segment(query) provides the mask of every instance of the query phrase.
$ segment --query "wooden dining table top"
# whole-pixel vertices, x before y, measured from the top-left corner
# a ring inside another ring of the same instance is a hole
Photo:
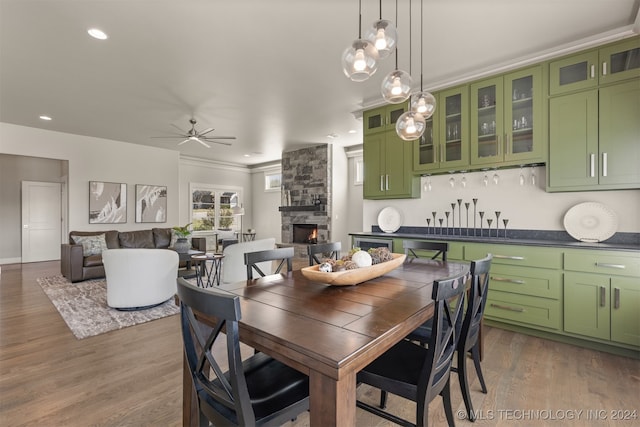
[[[469,272],[469,263],[417,259],[406,263],[382,276],[353,286],[333,286],[307,279],[300,270],[220,286],[220,288],[241,297],[240,337],[243,342],[310,376],[310,408],[311,425],[355,425],[355,377],[356,373],[433,315],[432,285],[434,280]]]

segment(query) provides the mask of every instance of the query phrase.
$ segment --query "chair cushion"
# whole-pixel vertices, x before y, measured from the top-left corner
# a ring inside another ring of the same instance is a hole
[[[83,258],[83,266],[86,267],[102,266],[103,264],[102,256],[103,255],[99,254],[97,255],[93,255],[87,256]]]
[[[83,256],[85,257],[93,255],[100,255],[103,251],[107,249],[107,246],[105,238],[105,234],[103,234],[84,236],[74,235],[70,235],[75,244],[81,244],[83,248]]]

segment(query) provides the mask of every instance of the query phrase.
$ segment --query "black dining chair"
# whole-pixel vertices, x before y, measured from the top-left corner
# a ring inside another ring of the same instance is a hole
[[[280,261],[277,268],[273,274],[278,274],[286,263],[287,271],[288,272],[292,271],[292,260],[294,256],[294,247],[285,247],[283,248],[279,248],[261,251],[252,252],[248,252],[244,254],[246,269],[247,267],[247,279],[252,281],[254,269],[263,278],[266,274],[262,270],[258,264],[268,261]]]
[[[480,341],[481,323],[487,299],[489,280],[489,275],[492,259],[492,253],[485,258],[472,261],[470,266],[471,280],[468,292],[467,306],[464,317],[459,341],[457,348],[457,366],[451,369],[457,373],[469,421],[475,421],[475,415],[470,394],[466,358],[467,354],[471,354],[482,392],[486,394],[487,390],[480,363]],[[430,322],[426,322],[407,336],[407,339],[425,344],[429,341],[432,330]]]
[[[309,266],[313,266],[315,264],[321,264],[322,260],[319,255],[323,258],[331,258],[337,260],[340,258],[341,242],[329,242],[331,243],[317,244],[308,246],[307,249],[309,260]]]
[[[307,376],[262,353],[256,354],[243,361],[241,357],[238,322],[241,318],[240,297],[215,289],[201,289],[178,277],[177,290],[181,308],[181,323],[185,355],[196,395],[200,426],[216,425],[249,426],[274,426],[286,423],[309,409],[309,381]],[[210,319],[206,326],[198,318],[201,313]],[[226,340],[226,346],[214,350],[215,343]],[[210,326],[211,318],[215,318],[215,326]]]
[[[416,250],[431,251],[435,251],[435,254],[430,257],[435,260],[438,256],[442,256],[442,261],[447,261],[447,253],[449,249],[449,244],[446,242],[434,242],[410,240],[403,240],[403,246],[406,256],[406,261],[411,262],[412,258],[420,258],[419,254],[415,252]]]
[[[450,371],[461,328],[465,293],[465,279],[467,275],[465,273],[434,282],[432,296],[435,304],[432,325],[432,334],[426,348],[407,340],[400,341],[376,359],[357,374],[357,383],[365,383],[382,390],[380,408],[361,401],[357,401],[358,407],[400,425],[428,426],[428,404],[438,395],[442,396],[446,416],[449,426],[455,426],[450,397]],[[415,424],[385,410],[387,392],[403,397],[416,403],[416,420]]]

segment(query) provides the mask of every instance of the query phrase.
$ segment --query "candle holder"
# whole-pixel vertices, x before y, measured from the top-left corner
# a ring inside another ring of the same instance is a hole
[[[480,219],[480,237],[483,237],[483,223],[484,211],[480,211],[479,213]]]
[[[499,219],[501,212],[499,211],[495,211],[496,219],[496,238],[500,237],[499,236]]]
[[[446,220],[446,235],[449,235],[448,230],[449,232],[449,218],[450,212],[448,211],[445,212]]]
[[[461,237],[462,233],[462,229],[461,214],[461,209],[462,199],[457,199],[458,207],[458,211],[459,221],[458,226],[459,224],[459,234]]]
[[[509,221],[508,219],[503,219],[504,229],[504,237],[506,240],[507,236],[507,225]]]
[[[465,202],[466,214],[466,236],[469,236],[469,217],[468,219],[470,203],[469,202]]]
[[[474,198],[472,199],[474,207],[473,216],[474,235],[475,238],[477,232],[476,219],[476,208],[478,199],[476,198]]]

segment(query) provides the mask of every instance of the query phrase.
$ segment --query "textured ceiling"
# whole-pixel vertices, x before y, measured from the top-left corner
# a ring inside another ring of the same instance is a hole
[[[377,73],[365,83],[353,83],[342,74],[340,56],[358,34],[358,0],[240,0],[228,1],[198,0],[0,0],[0,121],[15,124],[179,150],[183,155],[247,165],[279,160],[281,151],[319,143],[354,145],[362,142],[362,122],[352,113],[380,102],[379,87],[384,76],[394,68],[393,56],[383,61]],[[433,89],[540,58],[626,36],[638,28],[638,0],[424,0],[424,41],[420,43],[420,1],[412,0],[412,14],[409,20],[409,0],[398,0],[398,67],[413,74],[416,88],[420,87],[420,45],[423,49],[423,82],[425,89]],[[181,139],[153,139],[149,137],[176,134],[175,126],[187,130],[191,116],[198,120],[197,129],[216,128],[209,135],[237,135],[231,147],[214,144],[209,150],[194,141],[178,146]],[[363,27],[379,17],[379,1],[365,0],[362,6]],[[382,1],[382,16],[396,22],[395,1]],[[86,32],[89,27],[99,27],[110,35],[105,42],[90,38]],[[44,113],[54,119],[46,123],[38,118]]]

